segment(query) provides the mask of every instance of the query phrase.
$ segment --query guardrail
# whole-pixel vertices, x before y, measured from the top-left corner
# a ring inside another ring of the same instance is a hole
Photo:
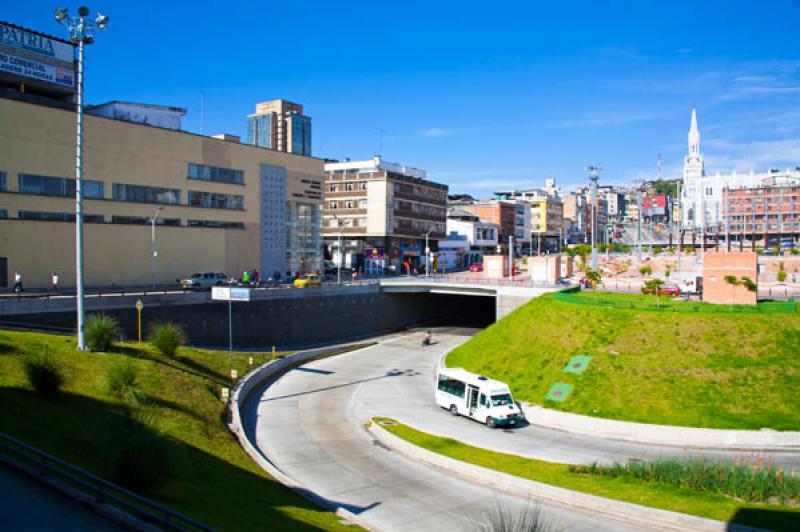
[[[486,286],[519,287],[525,288],[529,287],[542,288],[566,288],[572,285],[568,281],[563,284],[531,280],[530,278],[500,279],[493,279],[475,276],[476,277],[460,274],[434,274],[427,276],[423,275],[415,276],[400,276],[389,279],[385,279],[381,280],[381,284],[391,285],[392,284],[404,284],[410,282],[427,282],[441,284],[477,285]]]
[[[22,465],[21,469],[30,473],[32,468],[40,477],[53,477],[71,491],[76,490],[88,496],[98,505],[112,505],[115,510],[124,512],[127,516],[122,516],[123,521],[128,515],[143,525],[154,525],[164,530],[185,531],[212,531],[212,528],[90,473],[22,442],[4,433],[0,433],[0,457],[12,465]]]

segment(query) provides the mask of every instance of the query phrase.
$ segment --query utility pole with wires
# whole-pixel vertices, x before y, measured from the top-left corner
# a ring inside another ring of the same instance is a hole
[[[643,181],[639,180],[634,182],[636,187],[637,213],[637,234],[636,238],[637,260],[641,262],[642,247],[641,243],[642,237],[642,193]]]

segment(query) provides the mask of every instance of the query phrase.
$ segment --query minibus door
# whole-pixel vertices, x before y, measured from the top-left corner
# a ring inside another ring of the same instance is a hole
[[[478,404],[479,388],[469,384],[468,391],[468,399],[467,404],[470,417],[474,417],[474,414]]]

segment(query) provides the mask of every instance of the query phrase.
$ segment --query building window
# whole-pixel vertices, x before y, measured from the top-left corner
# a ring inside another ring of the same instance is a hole
[[[17,217],[21,220],[52,221],[65,222],[75,222],[76,217],[74,213],[43,212],[39,211],[28,211],[20,210]],[[104,223],[104,215],[98,215],[84,214],[83,217],[85,223]]]
[[[169,204],[176,204],[180,203],[180,191],[177,189],[173,189],[124,184],[113,184],[113,199],[117,201],[144,203]]]
[[[8,211],[4,209],[0,209],[0,219],[7,219],[8,215],[7,212]]]
[[[240,195],[232,195],[216,193],[195,191],[188,191],[188,205],[197,207],[236,210],[244,210],[244,198]]]
[[[358,203],[358,207],[362,209],[366,209],[368,206],[368,201],[365,199],[360,199]]]
[[[350,209],[354,208],[354,201],[350,200],[346,200],[344,203],[344,208],[346,209]]]
[[[19,174],[19,192],[32,194],[54,196],[70,197],[75,195],[75,186],[76,180],[74,179],[26,174]],[[85,180],[82,181],[82,190],[84,198],[95,199],[104,199],[104,183],[99,181]]]
[[[226,229],[244,229],[244,223],[240,222],[215,221],[209,220],[193,220],[189,219],[191,220],[187,220],[187,226],[190,227],[221,228]]]
[[[334,193],[338,191],[338,185],[334,184],[333,184],[329,186],[329,192],[330,192]]]
[[[363,181],[359,183],[359,190],[363,191],[367,190],[367,182]]]
[[[0,172],[0,192],[8,191],[7,190],[7,174],[4,172]]]
[[[125,224],[142,225],[146,225],[150,223],[149,218],[140,216],[121,216],[114,215],[112,218],[112,223],[117,224]]]
[[[334,210],[338,209],[338,205],[336,201],[330,201],[329,204],[329,209]]]
[[[348,183],[345,183],[345,191],[353,191],[354,189],[354,183],[350,182],[346,182]]]
[[[188,163],[188,178],[192,179],[242,185],[244,183],[244,171],[198,164],[192,163]]]

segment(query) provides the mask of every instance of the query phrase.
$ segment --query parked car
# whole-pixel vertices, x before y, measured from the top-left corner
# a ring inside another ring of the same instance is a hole
[[[482,272],[483,270],[483,264],[481,263],[472,263],[474,264],[470,265],[469,271],[474,273],[475,272]]]
[[[320,286],[321,281],[319,276],[315,274],[306,274],[294,280],[293,287],[300,288],[315,287]]]
[[[216,272],[197,272],[199,273],[194,273],[188,278],[181,280],[180,284],[182,289],[187,290],[197,290],[210,289],[211,287],[226,284],[230,281],[224,273]]]
[[[659,291],[661,295],[669,296],[679,296],[681,293],[680,287],[675,284],[662,284]],[[644,288],[642,293],[651,294],[655,294],[655,288]]]

